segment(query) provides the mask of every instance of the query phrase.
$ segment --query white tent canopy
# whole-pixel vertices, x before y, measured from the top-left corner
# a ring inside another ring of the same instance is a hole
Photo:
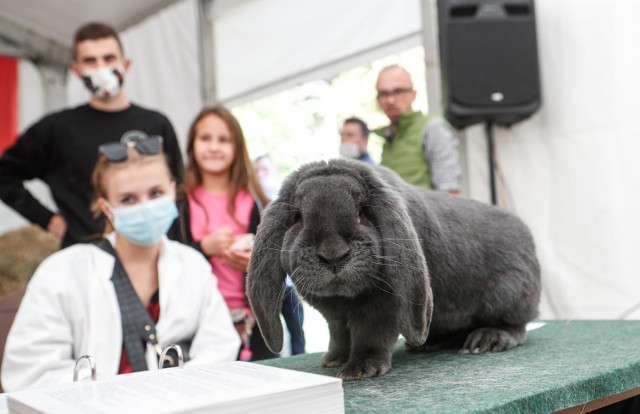
[[[31,17],[31,8],[18,0],[7,0],[7,7],[0,8],[0,21],[15,22],[0,28],[0,45],[4,44],[5,53],[20,49],[18,56],[27,57],[41,66],[63,71],[71,54],[69,47],[74,30],[86,21],[97,20],[108,22],[120,31],[126,55],[134,60],[126,86],[128,95],[135,100],[167,113],[180,135],[187,129],[188,121],[204,102],[220,101],[232,106],[277,92],[302,82],[334,76],[341,71],[420,44],[425,35],[422,30],[422,15],[435,7],[435,1],[401,0],[393,4],[385,0],[293,2],[289,0],[173,0],[146,0],[129,5],[122,1],[107,4],[93,0],[68,2],[63,6],[40,0],[32,6],[40,11]],[[47,92],[45,111],[85,101],[86,94],[79,82],[71,75],[57,83],[69,81],[63,97],[57,87]],[[429,99],[439,97],[439,88],[434,85]],[[55,45],[55,55],[47,54],[51,45]],[[50,88],[57,82],[50,82],[44,86]],[[436,67],[432,63],[429,68],[432,72]],[[150,67],[155,76],[148,76]],[[49,77],[55,76],[49,68]]]
[[[543,271],[544,295],[541,311],[543,317],[584,318],[613,318],[628,314],[640,300],[640,273],[633,254],[640,248],[640,198],[636,189],[640,184],[640,127],[635,118],[640,90],[640,55],[635,44],[640,37],[640,27],[634,20],[640,13],[640,1],[630,0],[537,0],[536,9],[543,106],[533,117],[508,129],[496,129],[496,150],[500,170],[498,186],[503,204],[523,219],[533,231]],[[133,20],[110,21],[122,31],[126,53],[134,59],[127,92],[137,103],[164,111],[171,119],[179,135],[183,137],[188,123],[206,99],[216,98],[230,105],[261,97],[306,80],[330,76],[346,68],[425,41],[428,57],[427,74],[438,75],[431,59],[435,40],[421,30],[436,0],[401,0],[394,2],[379,0],[298,2],[287,0],[200,1],[181,0],[143,20],[138,14],[173,2],[132,2],[121,6]],[[66,36],[31,17],[31,9],[40,5],[44,16],[68,15],[58,2],[5,0],[0,9],[0,19],[22,27],[40,28],[62,47],[70,41],[71,32],[81,21],[66,21]],[[472,127],[461,137],[466,149],[464,158],[468,196],[485,201],[489,200],[486,150],[482,127]],[[87,99],[83,90],[71,80],[68,87],[68,104]],[[109,20],[106,10],[83,14],[82,21],[93,19]],[[432,103],[437,97],[437,75],[428,77]],[[99,2],[74,0],[78,7],[100,10]],[[0,39],[7,37],[1,24]],[[14,48],[20,48],[20,42],[8,43]],[[640,317],[640,309],[630,316]]]
[[[420,0],[400,0],[391,7],[387,0],[292,2],[288,0],[243,0],[148,0],[132,2],[123,0],[109,2],[70,0],[62,4],[40,0],[30,1],[28,5],[19,0],[6,0],[0,9],[0,52],[27,58],[41,65],[64,70],[71,54],[70,44],[74,30],[82,24],[94,20],[108,22],[121,32],[125,45],[145,49],[151,52],[183,47],[185,38],[174,31],[191,33],[187,46],[198,46],[196,61],[208,77],[214,77],[214,95],[209,98],[232,105],[270,94],[304,81],[319,79],[372,60],[422,43],[422,17]],[[146,48],[148,42],[158,42],[158,50]],[[139,34],[134,42],[126,42],[131,32]],[[136,57],[129,47],[125,47],[127,54]],[[185,13],[186,8],[194,9],[192,14]],[[157,22],[163,14],[165,23]],[[167,20],[167,8],[172,10]],[[177,20],[176,9],[182,16]],[[169,7],[174,3],[181,3],[176,7]],[[195,60],[185,61],[191,66]],[[171,28],[171,33],[160,32]],[[211,49],[202,50],[205,44]]]
[[[67,0],[63,2],[53,2],[45,0],[4,0],[0,6],[0,46],[0,51],[6,53],[11,50],[18,55],[29,58],[43,64],[64,68],[70,56],[70,44],[74,30],[85,22],[96,20],[110,22],[119,31],[125,30],[177,0],[141,0],[133,1],[123,0],[101,1]]]
[[[293,2],[289,0],[272,0],[268,2],[254,1],[239,2],[213,14],[218,99],[228,103],[242,102],[275,92],[302,82],[333,76],[341,71],[360,65],[410,47],[420,45],[422,41],[422,20],[419,0],[398,0],[390,8],[388,0]],[[235,62],[231,66],[225,62]]]

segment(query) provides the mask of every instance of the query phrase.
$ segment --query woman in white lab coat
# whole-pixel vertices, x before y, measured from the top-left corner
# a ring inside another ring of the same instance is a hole
[[[139,340],[141,350],[137,368],[146,362],[144,369],[157,369],[159,349],[170,344],[188,344],[189,364],[201,364],[236,360],[240,344],[224,300],[218,290],[208,262],[196,251],[189,247],[167,239],[164,234],[178,214],[174,203],[176,191],[162,148],[160,136],[128,143],[114,143],[101,146],[99,160],[94,171],[93,181],[97,196],[96,209],[107,217],[108,245],[113,247],[137,297],[155,323],[154,341]],[[98,378],[132,371],[124,342],[123,321],[122,302],[113,281],[115,256],[97,245],[90,243],[70,247],[55,253],[40,265],[29,284],[7,339],[1,373],[2,387],[8,391],[72,382],[76,360],[86,354],[95,359]]]

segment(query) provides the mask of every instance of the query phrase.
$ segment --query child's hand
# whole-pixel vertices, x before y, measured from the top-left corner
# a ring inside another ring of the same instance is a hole
[[[246,273],[248,269],[250,258],[253,248],[243,250],[227,249],[224,255],[224,260],[233,268],[242,272]]]
[[[204,237],[201,241],[201,246],[204,253],[209,256],[224,256],[225,251],[229,248],[234,239],[231,230],[227,227],[225,227]]]
[[[236,250],[243,251],[250,250],[253,248],[254,240],[254,235],[251,233],[244,233],[246,234],[241,234],[234,237],[234,241],[229,248],[232,250]]]

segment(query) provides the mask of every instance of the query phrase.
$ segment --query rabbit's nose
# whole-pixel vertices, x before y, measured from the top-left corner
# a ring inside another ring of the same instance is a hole
[[[318,257],[323,261],[329,264],[333,265],[337,264],[341,261],[348,255],[350,250],[348,245],[343,241],[336,242],[335,240],[330,240],[332,241],[327,241],[321,244],[317,252]]]

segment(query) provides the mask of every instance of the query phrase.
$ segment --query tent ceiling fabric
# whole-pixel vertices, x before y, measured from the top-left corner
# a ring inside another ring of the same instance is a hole
[[[422,43],[421,33],[422,29],[420,0],[355,0],[348,2],[337,0],[324,0],[320,2],[293,2],[288,0],[192,0],[213,5],[209,17],[212,22],[213,56],[210,69],[204,79],[215,78],[216,100],[233,105],[268,95],[309,80],[332,77],[341,71]],[[108,2],[92,0],[70,0],[52,2],[48,0],[3,0],[0,9],[0,53],[29,59],[40,66],[51,66],[64,72],[71,54],[70,45],[73,32],[83,23],[96,20],[105,21],[121,32],[179,0],[115,0]]]
[[[121,31],[139,22],[148,16],[175,2],[177,0],[112,0],[108,1],[88,0],[67,0],[61,1],[39,0],[3,0],[0,9],[0,41],[6,45],[5,50],[12,48],[22,49],[25,56],[38,62],[55,66],[65,65],[69,57],[70,45],[74,31],[83,24],[90,21],[104,21]]]
[[[283,0],[247,1],[214,3],[213,18],[214,42],[218,99],[230,105],[248,101],[292,86],[301,82],[333,76],[341,71],[407,48],[422,44],[421,4],[419,0],[353,0],[348,2],[340,0],[326,0],[315,2]]]

